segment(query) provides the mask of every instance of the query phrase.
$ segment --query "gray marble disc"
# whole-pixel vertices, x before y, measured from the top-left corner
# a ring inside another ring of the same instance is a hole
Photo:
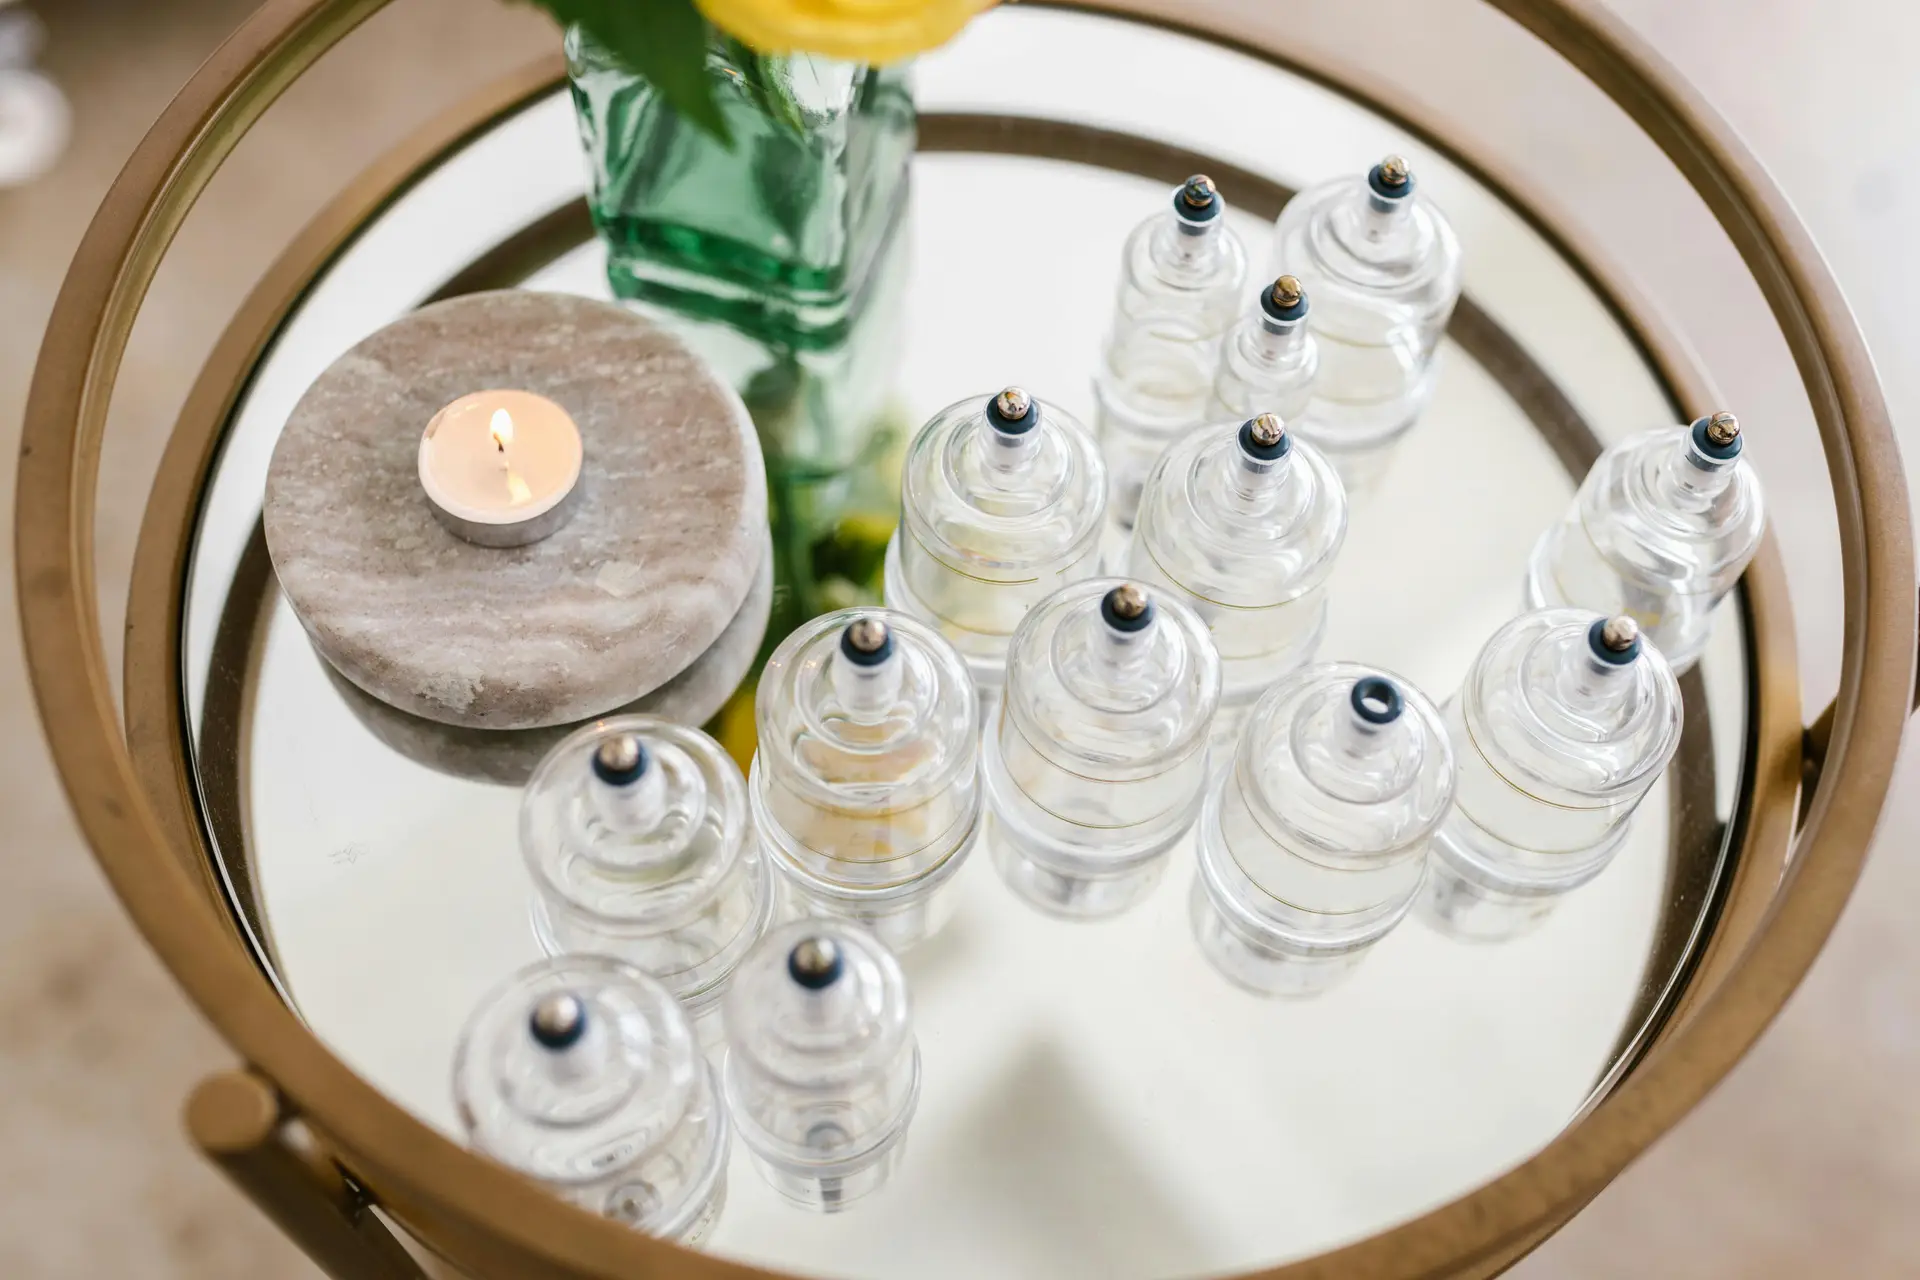
[[[513,731],[478,730],[436,723],[404,712],[371,697],[329,667],[325,668],[350,711],[383,744],[411,760],[452,776],[511,786],[523,786],[550,749],[585,722]],[[632,703],[615,709],[608,714],[646,714],[697,729],[713,718],[751,672],[769,623],[774,581],[771,541],[767,540],[764,564],[739,612],[709,650],[669,681]]]
[[[274,450],[262,518],[278,582],[320,653],[339,673],[375,698],[428,720],[470,728],[521,729],[570,723],[625,705],[660,687],[707,651],[739,612],[762,562],[767,525],[764,467],[751,421],[735,392],[668,331],[615,305],[568,295],[505,290],[466,296],[423,308],[365,339],[328,368],[299,401]],[[544,541],[506,550],[476,546],[454,536],[435,519],[416,474],[419,437],[435,411],[464,393],[513,387],[544,395],[569,411],[584,438],[583,490],[571,522]]]

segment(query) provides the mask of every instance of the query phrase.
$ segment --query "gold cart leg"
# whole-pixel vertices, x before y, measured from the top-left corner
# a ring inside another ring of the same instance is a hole
[[[248,1071],[225,1071],[206,1078],[196,1087],[186,1107],[186,1125],[195,1144],[284,1232],[334,1280],[425,1280],[420,1266],[328,1160],[291,1139],[277,1092],[266,1080]]]
[[[1836,704],[1831,700],[1816,718],[1804,731],[1802,757],[1802,785],[1799,807],[1799,820],[1804,821],[1816,787],[1822,774],[1831,738]],[[1912,712],[1920,716],[1920,678],[1916,678]]]

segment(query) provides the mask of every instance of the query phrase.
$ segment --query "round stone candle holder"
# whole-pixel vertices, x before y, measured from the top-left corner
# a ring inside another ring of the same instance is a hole
[[[554,746],[591,720],[520,730],[473,729],[426,720],[370,696],[330,667],[326,670],[345,707],[382,744],[419,764],[454,777],[512,787],[522,787]],[[672,678],[634,701],[603,714],[611,715],[646,715],[695,729],[707,725],[750,674],[768,630],[775,582],[770,537],[763,548],[765,561],[738,613],[704,654]]]
[[[282,589],[319,653],[348,681],[381,702],[439,724],[506,731],[567,724],[632,703],[671,681],[704,654],[738,616],[764,560],[767,523],[764,467],[752,422],[734,390],[672,334],[619,306],[569,295],[501,290],[428,305],[366,338],[330,366],[301,398],[276,446],[267,478],[263,519],[268,548]],[[463,540],[436,518],[417,471],[422,432],[440,409],[465,394],[484,389],[520,389],[553,400],[578,426],[585,456],[570,519],[550,536],[517,547],[489,547]]]

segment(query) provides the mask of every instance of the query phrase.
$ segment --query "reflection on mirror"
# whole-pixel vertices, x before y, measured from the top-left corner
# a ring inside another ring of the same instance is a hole
[[[803,342],[741,317],[646,308],[749,413],[766,480],[764,530],[736,546],[739,594],[676,675],[608,718],[515,733],[439,725],[346,687],[310,644],[267,563],[258,532],[267,462],[296,402],[341,354],[448,290],[522,289],[608,299],[607,254],[588,221],[571,104],[554,92],[489,123],[370,219],[286,318],[235,408],[198,524],[182,628],[197,788],[237,914],[290,1003],[339,1057],[424,1120],[632,1225],[775,1270],[834,1276],[1172,1276],[1269,1266],[1375,1232],[1462,1194],[1540,1149],[1630,1062],[1684,961],[1719,868],[1745,732],[1747,672],[1739,617],[1704,611],[1703,657],[1675,683],[1648,610],[1612,596],[1515,633],[1529,560],[1603,447],[1712,408],[1674,405],[1608,301],[1507,198],[1396,124],[1283,67],[1160,28],[1065,11],[1000,9],[915,68],[920,146],[862,292]],[[1690,602],[1718,599],[1760,505],[1670,448],[1661,462],[1700,514],[1661,580]],[[1116,414],[1168,437],[1177,465],[1143,466],[1133,538],[1107,511]],[[1180,292],[1183,244],[1290,245],[1298,234],[1319,247]],[[1350,395],[1326,371],[1385,351],[1395,378]],[[1296,125],[1281,134],[1208,104],[1257,98]],[[1168,101],[1130,88],[1154,82],[1218,84],[1220,95]],[[1341,436],[1322,404],[1392,406]],[[1391,248],[1373,301],[1354,280],[1381,244]],[[538,546],[586,535],[589,507]],[[1336,502],[1343,466],[1367,493]]]

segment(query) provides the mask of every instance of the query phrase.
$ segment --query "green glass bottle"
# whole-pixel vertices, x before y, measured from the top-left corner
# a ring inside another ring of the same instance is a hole
[[[676,321],[684,338],[736,382],[754,420],[765,456],[776,587],[765,640],[753,673],[706,728],[747,768],[755,748],[753,705],[760,664],[793,629],[825,611],[882,601],[884,552],[898,517],[900,463],[914,425],[899,398],[898,377],[904,343],[909,263],[907,237],[897,232],[883,248],[864,296],[851,312],[845,339],[800,350],[760,341],[742,343],[737,333],[723,326]]]
[[[721,321],[760,339],[804,350],[842,341],[906,199],[908,165],[915,143],[915,115],[907,67],[872,68],[808,55],[760,55],[717,33],[710,42],[706,65],[732,138],[729,146],[677,115],[648,82],[624,68],[609,52],[574,27],[565,39],[572,91],[590,171],[590,207],[609,252],[609,281],[616,297],[651,302],[691,316]]]

